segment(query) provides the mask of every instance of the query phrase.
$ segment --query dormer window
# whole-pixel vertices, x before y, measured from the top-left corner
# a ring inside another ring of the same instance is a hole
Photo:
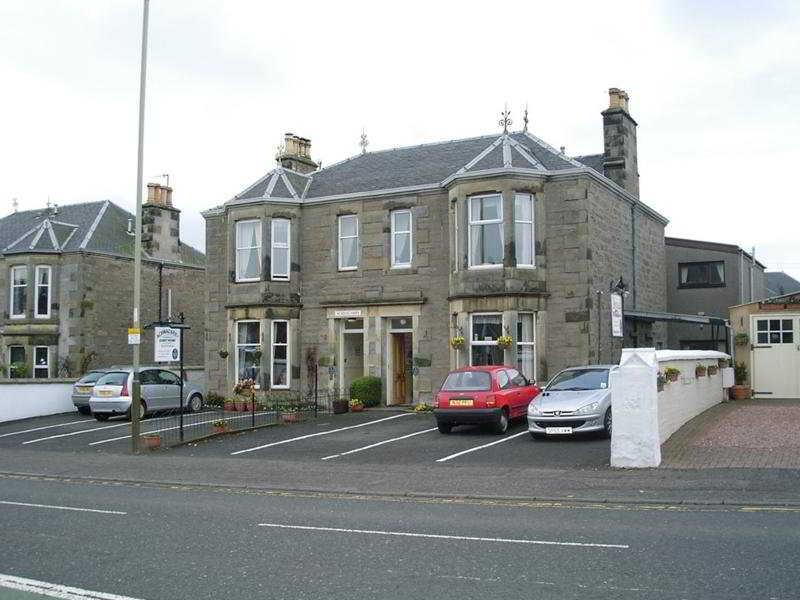
[[[261,220],[249,220],[236,222],[236,282],[250,282],[259,280],[261,273]]]
[[[503,217],[502,198],[500,194],[474,196],[469,198],[469,268],[494,267],[503,266]]]

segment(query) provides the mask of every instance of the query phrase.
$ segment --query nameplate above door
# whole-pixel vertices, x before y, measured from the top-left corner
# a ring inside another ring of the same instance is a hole
[[[343,309],[341,310],[334,310],[334,318],[358,318],[362,317],[362,309]]]

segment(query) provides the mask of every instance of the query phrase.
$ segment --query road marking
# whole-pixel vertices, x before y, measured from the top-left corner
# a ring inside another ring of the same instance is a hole
[[[212,423],[218,420],[222,420],[229,421],[237,419],[252,418],[252,413],[247,414],[234,417],[229,417],[222,419],[215,419],[189,424],[184,424],[184,428],[192,427],[204,424]],[[128,435],[122,436],[93,442],[88,445],[92,446],[131,438],[130,434]],[[148,431],[143,431],[141,435],[147,435],[171,430],[180,429],[180,425],[176,426]],[[274,413],[274,411],[268,411],[264,412],[259,412],[255,413],[255,416]]]
[[[30,503],[7,501],[0,501],[0,505],[5,505],[25,507],[40,508],[63,510],[70,511],[117,515],[126,515],[126,512],[75,507],[62,506],[58,505],[50,505]]]
[[[457,457],[508,441],[517,437],[528,434],[527,430],[508,436],[499,440],[468,449],[442,458],[436,460],[436,462],[445,462]]]
[[[372,444],[337,454],[324,457],[320,460],[327,460],[356,453],[386,444],[402,440],[426,433],[437,430],[435,426],[434,428],[428,429],[405,435],[385,440]]]
[[[26,441],[21,444],[25,445],[65,437],[73,436],[107,429],[121,427],[130,425],[126,420],[125,422],[112,425],[81,430],[80,431],[60,434],[50,436]]]
[[[0,588],[4,588],[37,594],[48,597],[58,598],[64,600],[138,600],[131,597],[86,590],[84,589],[66,586],[2,574],[0,574]]]
[[[388,536],[450,540],[490,542],[516,544],[558,546],[603,548],[624,549],[629,549],[629,545],[580,542],[569,542],[542,540],[519,539],[452,535],[386,531],[378,530],[370,530],[292,525],[273,523],[259,523],[259,527],[325,532],[348,533]]]
[[[296,437],[255,447],[237,451],[230,453],[232,456],[284,444],[319,436],[326,435],[342,431],[366,426],[394,419],[413,415],[413,413],[405,413],[362,423],[356,425],[348,426],[336,429],[319,432]]]
[[[96,419],[88,419],[84,420],[74,421],[52,425],[44,426],[21,431],[17,431],[3,434],[0,434],[0,438],[10,436],[33,432],[52,428],[68,426],[83,423],[90,422],[94,422]]]

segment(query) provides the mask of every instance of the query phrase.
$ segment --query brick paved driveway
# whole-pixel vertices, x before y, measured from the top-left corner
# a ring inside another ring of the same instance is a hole
[[[687,423],[662,446],[662,466],[673,468],[725,468],[732,467],[755,468],[778,468],[795,469],[800,468],[800,400],[761,399],[745,401],[732,401],[717,405]]]

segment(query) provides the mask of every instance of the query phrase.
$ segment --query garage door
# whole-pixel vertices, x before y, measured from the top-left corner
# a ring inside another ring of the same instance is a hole
[[[752,336],[753,344],[752,363],[753,367],[752,380],[755,397],[788,398],[800,398],[800,316],[782,314],[776,317],[752,316]]]

